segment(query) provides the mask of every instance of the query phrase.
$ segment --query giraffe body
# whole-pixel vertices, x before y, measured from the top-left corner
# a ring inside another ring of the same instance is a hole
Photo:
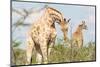
[[[73,33],[72,38],[73,42],[72,46],[78,46],[76,47],[81,48],[83,45],[83,31],[82,33],[83,29],[87,29],[87,24],[86,26],[85,21],[82,21],[82,24],[79,24],[75,32]]]
[[[48,63],[48,55],[50,55],[52,49],[55,43],[55,39],[57,35],[55,27],[55,24],[56,20],[59,25],[60,23],[61,29],[65,35],[66,31],[67,33],[67,28],[69,27],[66,27],[69,21],[69,19],[66,23],[66,20],[65,20],[60,12],[50,7],[46,7],[46,9],[43,16],[42,15],[38,21],[37,19],[36,23],[33,23],[31,27],[31,28],[28,33],[27,46],[26,54],[27,56],[27,64],[30,64],[31,63],[30,59],[31,60],[33,48],[35,50],[36,54],[36,60],[38,64],[45,63],[43,64]],[[64,41],[67,37],[68,36],[64,35],[65,39],[64,37]]]

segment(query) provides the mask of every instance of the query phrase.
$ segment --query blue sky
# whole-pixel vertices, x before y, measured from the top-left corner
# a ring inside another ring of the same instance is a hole
[[[56,9],[60,11],[66,19],[71,18],[70,24],[68,25],[70,25],[68,35],[69,39],[71,35],[71,31],[70,31],[71,29],[73,33],[76,29],[78,25],[83,20],[85,20],[88,27],[88,30],[85,30],[84,33],[84,39],[85,43],[88,43],[90,41],[95,41],[95,7],[87,6],[70,5],[52,4],[41,3],[37,3],[31,2],[33,3],[29,2],[17,2],[13,1],[12,4],[12,8],[14,8],[20,10],[24,8],[24,9],[28,10],[32,9],[34,10],[44,7],[44,5],[47,5]],[[13,34],[13,39],[17,38],[17,39],[22,41],[23,42],[21,46],[20,47],[24,48],[26,44],[26,41],[25,41],[27,37],[26,38],[25,34],[29,28],[30,27],[23,27],[21,26],[17,28]],[[12,13],[12,23],[15,23],[21,16],[15,13]],[[60,26],[56,23],[57,34],[58,36],[56,37],[61,37],[63,36],[61,30],[60,31]],[[37,15],[36,13],[35,15]],[[70,28],[71,27],[73,28]]]

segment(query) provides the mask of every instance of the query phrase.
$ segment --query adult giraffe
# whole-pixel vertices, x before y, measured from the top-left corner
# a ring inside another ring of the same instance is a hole
[[[55,27],[55,22],[57,22],[61,27],[61,29],[63,33],[64,37],[64,41],[68,40],[67,39],[68,25],[68,21],[69,23],[70,19],[66,21],[65,17],[64,19],[61,13],[57,10],[48,6],[47,6],[43,9],[45,10],[43,15],[41,16],[39,20],[37,20],[35,24],[34,22],[31,27],[31,28],[28,33],[27,46],[26,54],[27,56],[27,64],[30,64],[31,62],[32,52],[33,48],[36,52],[36,60],[38,64],[41,64],[42,62],[44,63],[48,63],[48,55],[50,55],[51,50],[54,45],[55,41],[55,39],[57,35]]]

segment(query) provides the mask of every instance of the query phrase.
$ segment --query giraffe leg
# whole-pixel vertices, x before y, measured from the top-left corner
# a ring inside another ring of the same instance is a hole
[[[36,55],[36,60],[37,64],[41,64],[43,60],[42,61],[42,56],[37,50]]]
[[[31,64],[32,53],[33,49],[34,43],[31,38],[32,37],[29,37],[27,43],[26,55],[27,59],[27,63],[25,64]]]
[[[39,45],[35,46],[36,48],[36,60],[37,64],[41,64],[43,60],[42,55],[42,53]]]
[[[81,48],[83,46],[83,42],[84,41],[80,40],[78,42],[78,48]]]
[[[76,40],[73,40],[71,46],[71,48],[75,47],[77,44]]]
[[[51,51],[54,46],[55,42],[55,37],[50,43],[48,49],[48,57],[51,53]]]
[[[48,48],[48,57],[50,55],[51,51],[54,46],[56,37],[57,35],[56,36],[56,31],[57,30],[53,29],[53,33],[51,35],[51,40],[49,44],[47,45],[49,45]]]
[[[43,63],[46,64],[48,63],[47,56],[47,45],[46,41],[40,45],[41,50],[43,59]]]

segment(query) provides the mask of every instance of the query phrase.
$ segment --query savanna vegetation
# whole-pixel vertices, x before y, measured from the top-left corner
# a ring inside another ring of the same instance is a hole
[[[95,60],[95,43],[94,42],[90,42],[87,44],[88,45],[81,48],[74,47],[76,48],[64,47],[66,46],[60,43],[56,44],[55,45],[50,56],[48,56],[49,60],[48,59],[49,63],[57,63],[66,62],[70,62],[85,61],[91,61]],[[15,45],[13,46],[12,55],[12,61],[13,65],[24,65],[26,61],[26,59],[25,50],[18,48],[18,47],[20,44],[20,42],[16,42],[12,45]],[[32,60],[32,64],[36,64],[35,58],[35,54],[33,50]]]

